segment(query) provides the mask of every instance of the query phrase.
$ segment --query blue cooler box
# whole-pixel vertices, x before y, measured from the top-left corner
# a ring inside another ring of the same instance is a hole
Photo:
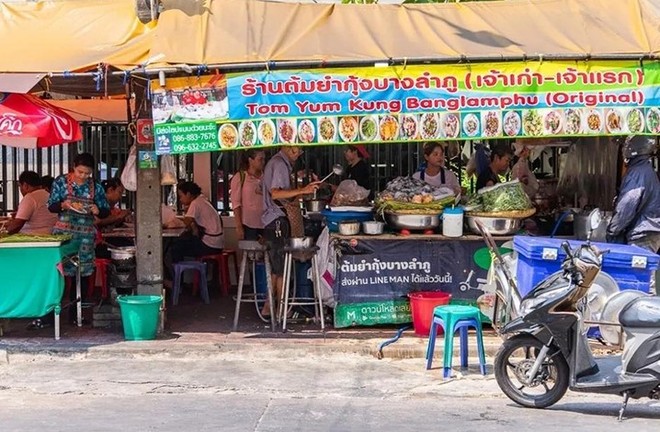
[[[542,237],[514,236],[514,249],[518,254],[518,263],[516,276],[518,289],[523,296],[530,292],[534,286],[551,274],[560,270],[562,263],[566,256],[561,246],[565,239]],[[602,271],[609,274],[618,284],[621,290],[632,289],[648,293],[652,276],[658,267],[660,256],[637,246],[608,243],[593,243],[599,250],[611,250],[604,257]],[[585,243],[584,241],[569,240],[572,250]]]
[[[338,232],[339,228],[339,222],[343,221],[352,220],[360,222],[369,221],[373,220],[373,216],[372,212],[364,212],[342,211],[332,211],[326,209],[321,212],[325,219],[330,232]]]

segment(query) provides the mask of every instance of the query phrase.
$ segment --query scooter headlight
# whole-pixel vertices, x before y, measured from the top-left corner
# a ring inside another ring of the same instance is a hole
[[[525,299],[521,302],[520,310],[522,317],[530,313],[536,309],[541,305],[545,303],[558,295],[554,292],[547,292],[531,298]]]

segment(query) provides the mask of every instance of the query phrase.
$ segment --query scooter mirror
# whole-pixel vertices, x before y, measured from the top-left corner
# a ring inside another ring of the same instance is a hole
[[[595,209],[590,213],[589,218],[590,227],[591,231],[595,231],[600,225],[602,221],[602,218],[601,213],[599,209]]]

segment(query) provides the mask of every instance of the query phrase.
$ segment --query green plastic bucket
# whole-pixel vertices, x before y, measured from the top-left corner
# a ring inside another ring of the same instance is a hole
[[[117,298],[120,308],[125,340],[152,340],[156,337],[161,304],[163,300],[162,296],[139,295],[133,296],[126,296],[124,295]]]

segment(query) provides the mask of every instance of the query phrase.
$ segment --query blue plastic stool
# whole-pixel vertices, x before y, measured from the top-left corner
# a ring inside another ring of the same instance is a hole
[[[205,304],[209,304],[210,301],[207,283],[206,266],[207,266],[206,262],[194,261],[182,261],[174,264],[174,273],[175,271],[172,298],[172,305],[175,306],[178,304],[179,297],[181,290],[182,277],[185,270],[194,270],[199,272],[199,281],[201,297]]]
[[[476,330],[477,340],[477,344],[481,373],[486,376],[486,368],[480,312],[478,308],[470,306],[452,305],[443,305],[435,308],[432,320],[429,341],[426,354],[427,363],[426,368],[427,370],[431,368],[438,326],[442,327],[445,333],[444,345],[443,368],[443,377],[448,379],[451,375],[453,352],[453,339],[455,331],[460,331],[460,348],[461,368],[467,368],[468,364],[468,328],[473,326]]]

